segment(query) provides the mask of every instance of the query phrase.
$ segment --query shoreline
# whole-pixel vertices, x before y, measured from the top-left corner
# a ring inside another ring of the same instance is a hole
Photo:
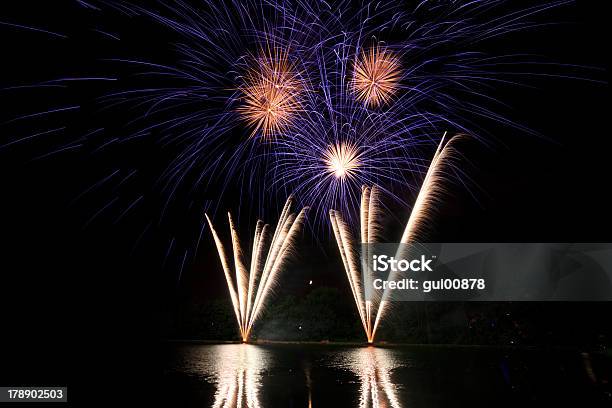
[[[532,351],[556,351],[593,352],[584,347],[579,346],[537,345],[488,345],[466,344],[448,344],[410,343],[398,343],[381,341],[370,344],[366,342],[346,341],[306,341],[272,340],[253,340],[245,344],[265,346],[268,345],[295,345],[343,347],[373,347],[384,348],[388,347],[417,348],[470,349],[490,349]],[[244,344],[239,340],[216,340],[194,339],[161,339],[162,343],[175,343],[208,345],[235,344]]]

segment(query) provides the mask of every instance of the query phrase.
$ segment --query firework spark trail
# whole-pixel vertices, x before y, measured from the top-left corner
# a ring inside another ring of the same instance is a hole
[[[308,208],[303,208],[297,216],[293,214],[287,217],[285,223],[288,227],[287,232],[281,235],[282,239],[272,243],[273,246],[280,246],[279,252],[276,256],[273,263],[270,267],[266,281],[263,287],[258,288],[258,293],[261,289],[261,294],[256,302],[251,316],[249,322],[249,333],[254,323],[262,309],[265,299],[272,289],[273,285],[277,282],[276,277],[280,271],[284,263],[293,249],[293,243],[295,236],[303,224]]]
[[[368,342],[373,342],[374,338],[374,334],[372,318],[372,308],[376,309],[377,303],[375,299],[364,300],[365,296],[364,290],[362,282],[368,282],[363,280],[364,269],[360,262],[356,260],[358,257],[355,250],[355,245],[348,226],[343,220],[339,212],[331,209],[330,214],[332,225],[336,239],[343,261],[355,303],[357,307]],[[369,243],[376,239],[376,223],[375,219],[377,211],[378,199],[378,192],[376,187],[371,187],[364,186],[362,189],[362,204],[360,216],[361,232],[361,240],[362,248],[367,248]]]
[[[232,242],[235,282],[232,277],[232,273],[225,248],[207,214],[205,215],[214,239],[225,276],[226,281],[242,340],[246,342],[250,335],[252,327],[260,313],[274,285],[277,281],[278,275],[293,248],[295,238],[304,221],[307,208],[302,209],[297,216],[290,212],[292,200],[290,197],[285,204],[271,242],[266,246],[266,239],[269,226],[258,220],[253,241],[251,263],[248,269],[244,263],[244,252],[232,216],[228,212],[228,218]],[[262,257],[266,255],[266,262],[262,265]]]
[[[448,174],[446,170],[459,155],[454,145],[457,141],[461,140],[463,136],[456,136],[451,138],[448,143],[444,144],[446,133],[445,133],[435,153],[425,177],[412,209],[405,229],[399,244],[411,244],[416,243],[418,238],[422,238],[427,229],[426,221],[431,217],[441,197],[445,193],[444,185],[448,178]],[[385,289],[382,296],[374,324],[373,333],[375,333],[382,318],[388,307],[390,291]],[[397,272],[390,271],[388,280],[397,280]],[[402,245],[400,245],[400,249],[396,258],[401,259],[403,250]]]
[[[381,297],[372,296],[368,300],[363,285],[372,281],[370,269],[356,260],[355,242],[348,226],[343,220],[340,212],[331,209],[330,216],[332,227],[344,266],[352,293],[368,342],[373,342],[380,322],[388,307],[389,290],[385,290]],[[460,137],[454,137],[444,145],[445,135],[435,153],[416,199],[400,243],[405,244],[415,242],[416,236],[422,236],[425,230],[425,221],[430,217],[444,190],[444,182],[448,179],[444,168],[451,164],[451,160],[456,156],[456,150],[453,145]],[[364,186],[362,190],[360,216],[360,240],[361,248],[367,252],[362,254],[364,260],[371,259],[371,249],[369,244],[377,243],[379,238],[379,225],[377,221],[379,210],[378,188]],[[391,271],[388,280],[393,280],[398,277]],[[397,258],[401,255],[399,251]]]
[[[453,145],[459,138],[457,136],[451,139],[446,145],[444,144],[446,133],[445,133],[437,149],[424,179],[420,190],[411,212],[408,222],[401,239],[401,243],[407,243],[414,242],[417,235],[422,232],[425,227],[425,221],[431,214],[431,209],[434,205],[443,189],[442,182],[444,179],[444,171],[443,166],[456,152]]]
[[[369,339],[369,333],[367,316],[363,306],[362,293],[360,282],[359,275],[354,264],[353,248],[350,241],[350,233],[347,226],[342,220],[340,214],[334,210],[330,210],[330,215],[332,227],[336,238],[351,290],[364,330]]]
[[[258,277],[259,269],[260,248],[262,244],[262,241],[265,237],[267,233],[268,225],[264,225],[263,221],[258,220],[253,241],[253,248],[249,276],[249,281],[247,301],[247,307],[246,316],[250,315],[252,306],[253,294],[255,283]]]
[[[246,306],[246,297],[245,299],[246,291],[245,282],[247,273],[244,265],[242,248],[240,242],[237,231],[235,227],[230,213],[228,211],[228,217],[231,233],[232,247],[236,272],[236,284],[238,295],[240,319],[240,325],[244,327]]]
[[[280,249],[280,247],[274,244],[279,241],[283,241],[285,237],[288,224],[292,222],[292,214],[289,213],[293,200],[291,196],[285,204],[281,213],[281,215],[271,241],[270,249],[266,256],[266,260],[264,264],[254,302],[253,308],[256,308],[259,303],[263,293],[262,288],[264,288],[268,280],[272,265]]]
[[[238,298],[231,274],[231,269],[230,269],[225,249],[210,219],[206,213],[205,215],[215,242],[224,273],[233,308],[238,322],[239,322],[241,333],[242,335],[242,326],[240,325],[241,317],[239,311],[239,307]]]

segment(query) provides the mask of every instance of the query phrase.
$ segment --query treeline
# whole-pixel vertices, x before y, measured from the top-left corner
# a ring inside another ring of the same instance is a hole
[[[377,340],[398,343],[488,345],[578,346],[592,348],[599,348],[610,344],[612,327],[603,320],[610,315],[612,307],[607,303],[506,302],[502,303],[466,302],[395,302],[378,330]],[[354,304],[335,288],[321,287],[299,297],[290,295],[275,298],[267,306],[254,327],[252,339],[288,341],[339,341],[364,342],[363,331]],[[239,340],[233,311],[227,297],[199,302],[183,298],[163,313],[161,332],[163,338],[171,339],[220,340]]]

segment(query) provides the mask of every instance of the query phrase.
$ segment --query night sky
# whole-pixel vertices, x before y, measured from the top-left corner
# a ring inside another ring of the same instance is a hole
[[[51,90],[1,91],[0,138],[22,135],[69,124],[65,133],[0,148],[0,228],[3,242],[0,258],[0,291],[3,346],[0,351],[3,383],[79,383],[78,372],[107,384],[129,382],[133,368],[154,367],[156,343],[160,336],[158,315],[178,301],[225,296],[227,291],[208,229],[201,230],[203,208],[217,193],[214,188],[197,192],[189,202],[178,203],[172,219],[158,225],[158,209],[164,199],[152,186],[154,162],[169,154],[154,143],[139,143],[109,154],[71,150],[39,158],[96,126],[91,120],[103,121],[109,132],[120,128],[121,115],[93,115],[99,108],[92,100],[107,89],[107,83],[89,82],[62,92]],[[469,142],[464,153],[469,192],[461,186],[451,187],[453,199],[441,205],[431,242],[611,242],[610,230],[609,87],[605,84],[581,80],[534,77],[527,80],[528,87],[500,86],[495,96],[508,104],[507,115],[541,135],[530,135],[498,125],[487,128],[497,138],[490,147]],[[124,30],[120,47],[91,30],[98,22],[74,2],[22,2],[17,5],[0,4],[0,20],[42,27],[69,35],[70,41],[0,25],[3,49],[0,88],[85,72],[104,75],[111,66],[99,57],[117,54],[168,57],[162,44],[171,42],[170,35],[137,18],[114,22]],[[513,35],[510,41],[498,41],[489,45],[511,52],[515,49],[571,64],[602,68],[590,72],[597,81],[608,81],[609,26],[603,2],[582,2],[555,10],[548,20],[564,23]],[[305,229],[299,240],[300,252],[283,278],[283,286],[299,294],[312,278],[314,286],[337,286],[351,300],[338,254],[330,232]],[[249,204],[239,191],[229,190],[215,217],[217,230],[226,232],[225,210],[236,212],[242,199],[239,228],[244,238],[252,236],[255,219],[262,212]],[[126,186],[103,185],[78,196],[111,172],[117,164],[136,160],[146,170]],[[117,221],[120,211],[91,217],[115,196],[134,201],[144,191],[149,197],[147,204]],[[391,208],[385,216],[385,236],[390,242],[398,238],[409,213],[407,208]],[[11,118],[49,106],[80,104],[80,111],[10,123]],[[184,249],[203,233],[197,254],[183,263]],[[265,215],[268,222],[276,222],[278,210],[270,207]],[[93,390],[95,381],[82,381]]]

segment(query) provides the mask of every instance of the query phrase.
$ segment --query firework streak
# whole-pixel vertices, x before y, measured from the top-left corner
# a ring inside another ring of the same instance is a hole
[[[304,221],[306,208],[302,209],[297,215],[289,211],[293,200],[289,197],[282,211],[279,221],[271,239],[269,240],[270,226],[259,220],[257,223],[253,243],[250,267],[246,268],[245,257],[232,216],[228,213],[231,236],[235,281],[232,275],[231,264],[228,254],[207,214],[206,217],[216,245],[225,276],[233,307],[243,342],[247,341],[251,332],[253,325],[259,315],[266,300],[276,283],[279,273],[292,250],[295,237]]]
[[[369,268],[363,268],[349,225],[344,221],[340,211],[330,210],[331,223],[353,296],[368,342],[373,342],[379,325],[389,306],[388,298],[389,294],[387,288],[380,297],[367,300],[363,285],[372,281],[371,277],[363,275],[369,273]],[[443,138],[432,160],[414,204],[402,237],[400,243],[404,244],[413,243],[418,239],[422,239],[427,230],[426,221],[431,217],[445,192],[444,183],[448,178],[450,169],[453,161],[457,155],[454,145],[460,137],[456,136],[445,144]],[[379,237],[380,227],[377,221],[379,210],[379,192],[377,186],[369,187],[362,187],[360,218],[360,231],[361,239],[360,244],[368,244],[376,243]],[[371,259],[371,253],[361,254],[367,259]],[[395,276],[391,275],[388,280],[395,280]],[[361,247],[367,250],[370,246],[364,245]]]

